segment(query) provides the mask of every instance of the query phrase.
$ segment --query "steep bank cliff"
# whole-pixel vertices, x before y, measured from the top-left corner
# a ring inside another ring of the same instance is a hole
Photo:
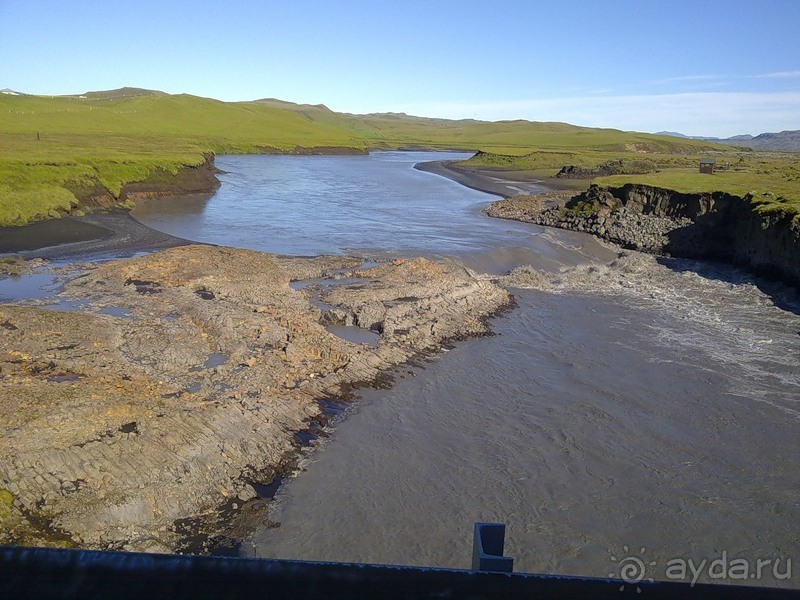
[[[97,179],[88,184],[78,185],[65,185],[74,195],[78,201],[78,209],[88,210],[118,206],[129,206],[138,199],[195,194],[212,193],[219,188],[220,183],[216,176],[220,172],[214,165],[214,153],[205,153],[203,162],[198,165],[183,165],[174,173],[166,169],[157,168],[150,172],[147,178],[122,184],[119,193],[115,193]]]
[[[585,192],[565,202],[547,203],[533,197],[519,197],[496,202],[486,210],[488,215],[590,233],[626,248],[672,256],[718,260],[738,265],[759,273],[800,287],[800,224],[795,216],[785,211],[758,211],[756,199],[749,195],[742,197],[721,192],[690,194],[645,185],[629,184],[621,187],[604,187],[593,185]]]

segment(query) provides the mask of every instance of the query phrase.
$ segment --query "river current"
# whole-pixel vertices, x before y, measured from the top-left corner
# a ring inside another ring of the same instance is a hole
[[[800,310],[795,293],[722,265],[665,259],[611,249],[584,235],[484,217],[480,210],[495,198],[412,168],[416,162],[462,157],[456,154],[387,152],[360,157],[219,156],[223,185],[214,197],[142,203],[133,214],[147,225],[189,239],[291,254],[352,253],[380,259],[400,255],[456,256],[478,271],[498,275],[521,265],[534,267],[513,289],[518,307],[493,321],[496,335],[462,342],[425,364],[399,369],[391,390],[365,390],[321,447],[307,453],[296,476],[283,483],[270,518],[282,526],[260,530],[241,546],[242,555],[468,568],[471,560],[472,524],[478,520],[506,522],[506,554],[515,557],[515,570],[593,576],[619,576],[621,567],[635,557],[653,579],[680,579],[683,560],[685,579],[714,580],[800,587]],[[771,561],[756,573],[757,561]]]

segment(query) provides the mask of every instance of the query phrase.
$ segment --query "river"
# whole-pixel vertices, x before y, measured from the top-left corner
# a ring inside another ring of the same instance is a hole
[[[377,258],[399,255],[457,256],[474,269],[496,274],[524,264],[551,274],[531,281],[526,289],[513,288],[518,307],[494,321],[495,336],[465,341],[426,364],[399,370],[391,390],[365,390],[321,447],[307,454],[297,475],[282,485],[270,518],[282,526],[260,530],[241,546],[242,555],[467,568],[470,564],[472,524],[478,520],[507,522],[506,554],[515,557],[515,570],[594,576],[618,576],[626,559],[640,559],[646,578],[678,578],[680,561],[700,566],[699,580],[711,580],[711,561],[741,559],[751,568],[743,576],[752,583],[800,587],[800,306],[794,293],[719,264],[659,259],[632,252],[615,261],[616,252],[581,234],[486,218],[479,210],[494,198],[413,168],[414,163],[460,155],[388,152],[362,157],[219,156],[223,185],[214,197],[141,204],[133,215],[150,226],[189,239],[291,254],[354,253]],[[729,570],[723,579],[741,584],[742,570]],[[756,561],[771,561],[756,578]]]

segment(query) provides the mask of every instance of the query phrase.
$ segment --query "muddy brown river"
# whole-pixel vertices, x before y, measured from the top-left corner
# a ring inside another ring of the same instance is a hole
[[[493,197],[412,168],[416,162],[460,156],[419,153],[379,153],[364,157],[219,157],[223,185],[213,198],[142,204],[134,215],[150,226],[184,238],[291,254],[352,253],[378,257],[415,254],[456,256],[476,270],[498,275],[525,264],[550,275],[515,278],[516,309],[494,320],[495,336],[461,342],[429,362],[400,370],[390,390],[364,390],[328,439],[306,454],[300,471],[281,486],[271,518],[282,526],[263,529],[241,544],[241,554],[250,556],[423,565],[463,568],[470,566],[472,523],[480,519],[507,523],[506,554],[515,557],[515,570],[616,577],[625,563],[639,559],[645,577],[800,587],[800,306],[794,293],[721,265],[661,259],[635,253],[622,256],[584,235],[486,218],[479,212]]]

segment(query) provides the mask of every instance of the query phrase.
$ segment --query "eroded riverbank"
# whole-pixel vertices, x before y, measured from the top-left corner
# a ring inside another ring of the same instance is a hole
[[[791,212],[784,211],[760,212],[756,200],[751,196],[740,197],[721,192],[688,194],[642,185],[629,184],[619,188],[603,188],[593,184],[585,193],[553,192],[533,195],[523,194],[492,203],[485,211],[490,216],[592,234],[598,238],[625,248],[659,255],[696,259],[716,260],[743,267],[757,274],[800,287],[800,269],[797,258],[800,253],[800,223]]]

